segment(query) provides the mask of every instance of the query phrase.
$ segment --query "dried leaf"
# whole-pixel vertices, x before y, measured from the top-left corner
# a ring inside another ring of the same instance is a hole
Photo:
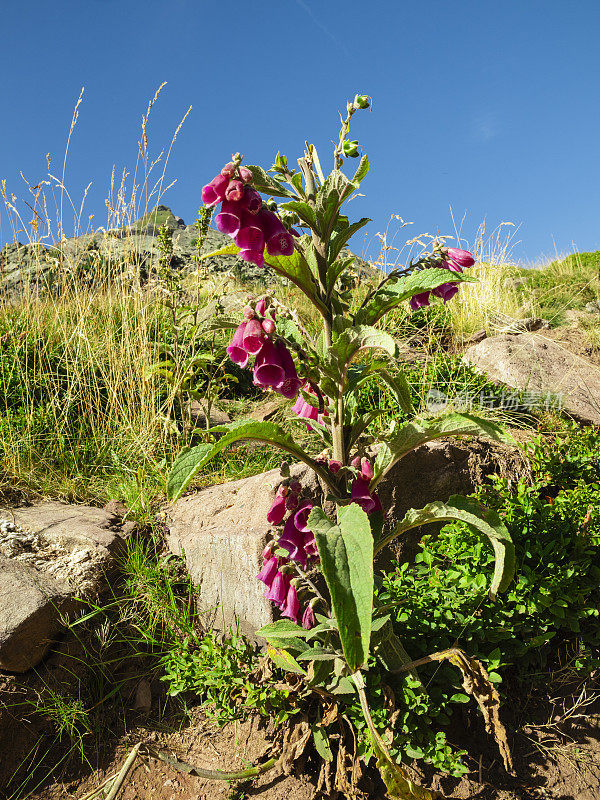
[[[299,758],[303,753],[310,739],[312,731],[310,726],[305,717],[302,720],[286,729],[283,739],[281,754],[279,765],[285,774],[290,774],[295,760]]]
[[[318,724],[323,727],[327,727],[338,719],[339,715],[339,706],[337,702],[332,700],[325,700],[323,704],[324,708],[321,721]]]

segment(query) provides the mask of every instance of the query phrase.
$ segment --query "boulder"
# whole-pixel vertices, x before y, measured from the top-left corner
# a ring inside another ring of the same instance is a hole
[[[513,335],[505,334],[487,339],[467,349],[463,355],[463,361],[497,381],[510,387],[528,393],[531,406],[556,405],[573,418],[585,424],[600,425],[600,369],[586,359],[572,353],[557,342],[537,334],[525,334]]]
[[[52,501],[36,506],[0,510],[0,670],[22,672],[36,665],[41,659],[66,620],[81,607],[81,601],[97,597],[107,586],[107,579],[115,569],[115,558],[122,549],[125,536],[131,531],[132,523],[123,523],[109,511],[87,506],[72,506]]]
[[[225,631],[238,625],[243,632],[252,635],[256,629],[273,620],[274,605],[264,599],[264,587],[255,578],[262,565],[261,553],[270,537],[271,530],[266,515],[281,480],[279,470],[275,469],[252,477],[211,487],[180,499],[169,509],[167,542],[171,551],[184,557],[190,575],[199,590],[199,608],[205,615],[205,623]],[[436,499],[446,500],[454,493],[468,494],[493,471],[517,478],[527,470],[526,462],[516,448],[495,445],[483,440],[467,442],[449,440],[427,443],[404,457],[381,483],[378,491],[385,508],[389,510],[386,526],[388,531],[412,507],[419,508]],[[332,514],[335,508],[324,503],[325,494],[313,472],[302,464],[292,466],[292,475],[302,481],[306,494]],[[403,537],[403,546],[393,545],[381,556],[380,567],[394,558],[405,560],[412,556],[423,530],[417,530],[409,537]]]

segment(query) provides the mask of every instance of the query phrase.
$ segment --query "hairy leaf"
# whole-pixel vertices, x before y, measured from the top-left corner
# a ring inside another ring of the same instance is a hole
[[[296,660],[287,650],[278,648],[268,645],[267,648],[267,653],[274,663],[280,668],[286,671],[305,676],[306,672],[298,663]]]
[[[171,500],[177,500],[197,473],[207,462],[234,442],[242,440],[254,440],[272,444],[307,464],[330,485],[331,481],[327,470],[308,456],[282,427],[270,422],[239,421],[228,425],[218,426],[210,429],[209,433],[221,433],[225,435],[213,444],[203,444],[193,448],[184,450],[180,453],[173,465],[167,481],[167,497]]]
[[[293,200],[282,204],[281,203],[280,208],[294,212],[295,214],[313,230],[317,229],[317,220],[314,208],[305,201],[297,200]]]
[[[393,357],[397,355],[398,346],[389,334],[370,326],[355,326],[346,329],[336,340],[330,348],[326,356],[324,367],[327,374],[341,378],[345,377],[346,370],[350,362],[361,350],[370,348],[383,350]]]
[[[331,236],[329,248],[329,260],[330,262],[336,259],[338,255],[349,239],[359,230],[372,220],[368,218],[361,218],[360,220],[345,227],[340,230],[336,230]]]
[[[367,174],[370,168],[368,157],[365,155],[363,155],[360,160],[358,167],[352,179],[352,183],[356,189],[361,185],[360,184]]]
[[[257,191],[271,196],[289,198],[293,198],[294,194],[281,183],[269,175],[262,167],[255,165],[248,165],[247,168],[252,172],[253,178],[252,182]]]
[[[394,539],[412,528],[436,522],[460,521],[466,523],[470,530],[492,546],[495,554],[495,564],[493,577],[489,592],[491,599],[495,599],[498,593],[506,590],[514,575],[515,567],[515,549],[508,530],[495,511],[483,507],[478,503],[458,495],[453,495],[446,504],[436,500],[421,509],[410,509],[391,534],[377,544],[377,552],[387,545]]]
[[[320,508],[313,508],[309,516],[308,524],[315,536],[323,573],[330,593],[333,609],[338,624],[342,647],[347,664],[353,671],[359,668],[367,661],[370,641],[374,579],[373,574],[373,540],[367,515],[356,503],[338,509],[338,524],[334,525]]]

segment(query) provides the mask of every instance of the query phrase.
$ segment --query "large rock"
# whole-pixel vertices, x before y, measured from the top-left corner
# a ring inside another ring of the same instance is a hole
[[[531,404],[539,406],[546,404],[550,395],[555,397],[563,411],[584,424],[600,425],[600,369],[586,359],[572,353],[558,343],[540,335],[530,334],[503,335],[487,339],[467,349],[462,356],[464,361],[490,377],[514,389],[522,390],[528,393]]]
[[[273,619],[273,605],[264,598],[264,587],[255,579],[261,565],[261,553],[270,537],[270,529],[266,515],[281,479],[278,469],[252,477],[211,487],[178,500],[169,511],[168,545],[173,552],[184,557],[190,576],[199,589],[199,606],[206,615],[206,622],[222,630],[239,625],[243,632],[250,634]],[[528,468],[517,449],[478,440],[467,443],[451,440],[433,442],[418,448],[400,461],[380,485],[379,492],[385,508],[389,510],[386,526],[389,531],[410,507],[421,507],[434,500],[446,500],[454,493],[468,494],[493,471],[516,477]],[[324,493],[313,472],[301,464],[292,467],[292,474],[302,482],[307,495],[319,504],[324,504]],[[404,560],[411,557],[422,531],[416,531],[411,537],[403,537],[403,548],[392,545],[387,553],[382,554],[381,566],[393,558]],[[334,509],[326,503],[325,511],[330,514]]]
[[[72,506],[54,502],[46,502],[41,505],[14,509],[0,509],[0,669],[15,672],[24,672],[39,662],[68,617],[81,606],[81,601],[95,597],[106,588],[108,578],[115,569],[115,558],[123,547],[124,537],[131,528],[109,512],[87,506]]]

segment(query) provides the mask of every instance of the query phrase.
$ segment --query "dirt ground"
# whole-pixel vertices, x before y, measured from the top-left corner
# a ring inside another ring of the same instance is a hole
[[[108,713],[100,721],[101,732],[84,736],[86,763],[77,751],[65,758],[70,746],[67,739],[57,743],[52,723],[28,713],[23,701],[50,686],[74,682],[70,665],[73,652],[70,642],[63,642],[57,653],[52,653],[36,674],[17,676],[0,675],[0,800],[83,800],[106,780],[118,773],[134,745],[140,742],[194,766],[211,770],[237,770],[260,762],[277,732],[274,725],[257,717],[220,728],[199,707],[188,709],[187,715],[165,705],[164,686],[158,681],[142,683],[132,670],[131,692],[125,694],[127,715]],[[512,777],[503,772],[495,745],[486,734],[477,711],[463,713],[454,724],[448,740],[469,752],[471,773],[463,779],[421,770],[416,762],[410,767],[416,780],[455,800],[598,800],[600,796],[600,699],[600,684],[585,687],[585,703],[579,706],[571,699],[549,704],[547,698],[517,698],[502,709],[509,733],[517,777]],[[264,800],[310,800],[314,797],[344,797],[333,792],[316,792],[321,762],[310,745],[294,764],[289,775],[277,767],[249,783],[235,785],[194,777],[148,755],[138,756],[117,800],[241,800],[254,797]],[[388,796],[374,768],[367,770],[352,797],[384,800]],[[18,788],[27,776],[33,776],[25,791]],[[43,757],[44,768],[34,769]]]

